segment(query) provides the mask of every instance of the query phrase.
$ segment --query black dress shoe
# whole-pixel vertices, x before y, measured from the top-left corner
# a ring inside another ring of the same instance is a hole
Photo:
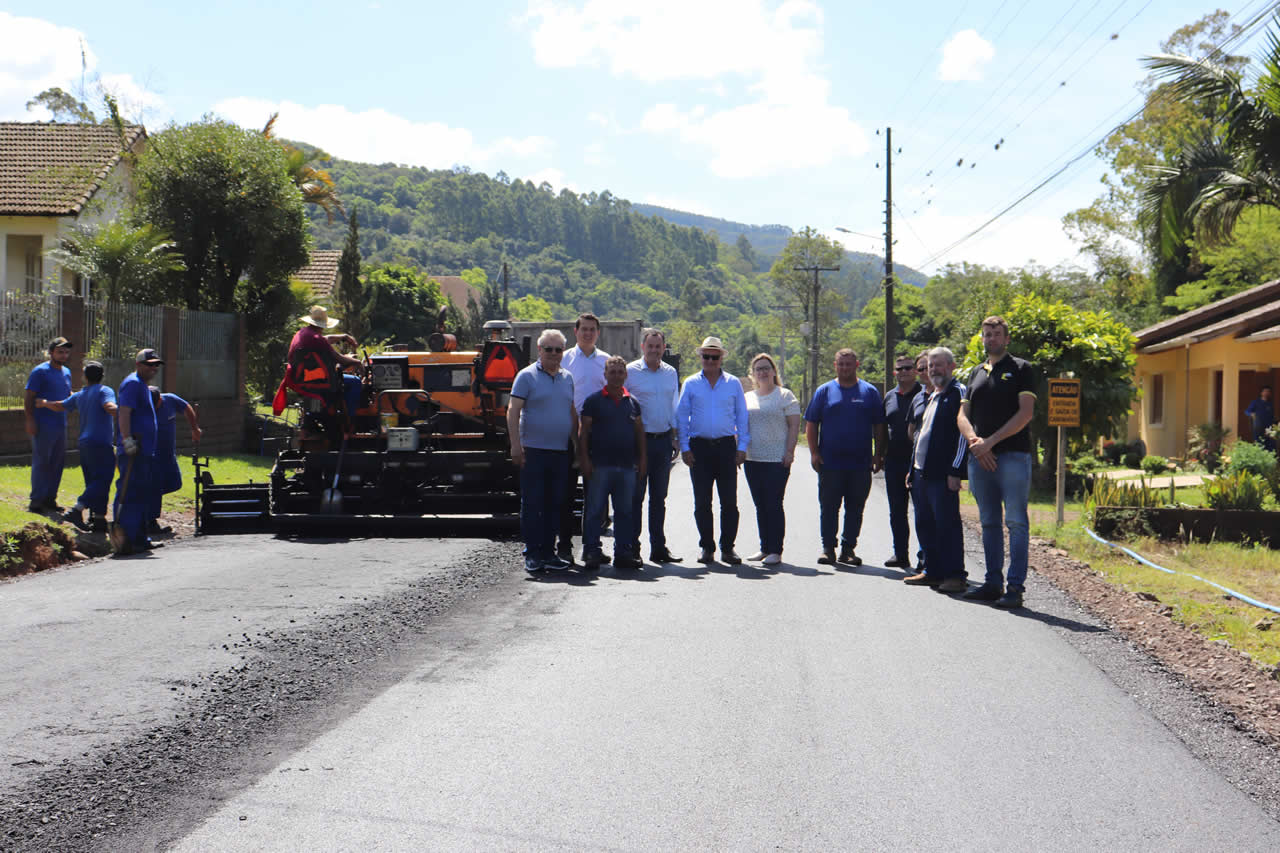
[[[911,566],[911,562],[909,558],[901,557],[896,555],[884,561],[883,565],[886,567],[895,568],[908,568]]]
[[[706,564],[714,562],[715,556],[714,549],[704,549],[696,561]]]
[[[682,562],[683,558],[670,552],[666,549],[651,551],[650,558],[651,561],[658,564],[673,563],[677,563]]]
[[[627,555],[615,555],[613,559],[613,564],[616,569],[625,570],[634,570],[642,568],[643,564],[641,560],[635,557]]]
[[[742,560],[733,548],[729,548],[727,549],[721,549],[721,555],[722,559],[726,564],[733,565],[741,564]]]
[[[858,566],[862,564],[862,560],[855,553],[853,548],[847,546],[842,548],[839,556],[838,561],[849,565]]]

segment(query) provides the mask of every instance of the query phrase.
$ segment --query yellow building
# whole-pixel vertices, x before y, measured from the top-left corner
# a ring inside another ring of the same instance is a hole
[[[1275,389],[1280,376],[1280,279],[1259,286],[1135,332],[1137,339],[1136,385],[1143,391],[1130,420],[1130,437],[1141,437],[1149,453],[1173,458],[1186,456],[1188,428],[1211,421],[1231,429],[1228,440],[1255,438],[1244,410],[1266,384]]]

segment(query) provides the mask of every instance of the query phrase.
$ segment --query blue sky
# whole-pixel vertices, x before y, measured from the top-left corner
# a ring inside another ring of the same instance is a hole
[[[884,127],[893,127],[896,260],[932,272],[941,263],[965,261],[1003,266],[1070,262],[1076,253],[1059,225],[1062,215],[1096,196],[1104,164],[1090,155],[980,235],[926,265],[929,259],[1007,205],[1138,108],[1139,57],[1214,7],[1177,0],[959,0],[894,4],[797,0],[524,0],[280,4],[227,2],[185,8],[177,4],[8,1],[0,12],[0,120],[43,118],[24,109],[25,100],[48,86],[80,87],[82,42],[87,50],[89,93],[101,82],[152,130],[211,112],[255,128],[278,109],[280,134],[319,145],[342,158],[446,168],[458,163],[582,191],[607,189],[622,197],[757,224],[813,225],[858,251],[883,251],[879,238],[836,233],[837,226],[874,236],[883,232]],[[1269,4],[1265,0],[1240,0],[1224,8],[1242,22]],[[1234,52],[1253,53],[1256,37]]]

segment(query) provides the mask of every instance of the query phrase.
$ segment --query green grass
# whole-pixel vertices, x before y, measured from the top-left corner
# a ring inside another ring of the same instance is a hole
[[[25,465],[0,465],[0,533],[16,530],[28,523],[48,521],[46,517],[25,511],[30,493],[30,467]],[[221,456],[210,456],[210,469],[216,483],[265,482],[275,458],[238,454]],[[166,512],[189,511],[194,508],[194,481],[190,455],[179,459],[183,480],[182,489],[164,496],[162,506]],[[58,504],[70,507],[85,486],[79,466],[68,466],[64,471],[58,496]]]
[[[1261,545],[1230,543],[1176,543],[1144,538],[1119,543],[1159,565],[1183,574],[1169,575],[1143,565],[1116,550],[1097,543],[1083,531],[1087,521],[1082,500],[1067,500],[1064,505],[1065,522],[1060,528],[1056,522],[1054,493],[1033,490],[1029,504],[1032,535],[1052,541],[1078,560],[1101,572],[1107,581],[1130,591],[1151,593],[1173,609],[1170,617],[1212,640],[1223,640],[1265,666],[1280,664],[1280,628],[1261,631],[1252,626],[1273,613],[1224,596],[1222,592],[1187,575],[1197,575],[1269,604],[1280,606],[1280,552]],[[1181,487],[1176,490],[1176,501],[1187,506],[1204,506],[1202,487]],[[963,503],[975,504],[967,489],[960,497]]]

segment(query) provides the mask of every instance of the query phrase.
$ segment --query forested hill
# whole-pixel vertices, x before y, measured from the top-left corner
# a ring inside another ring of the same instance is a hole
[[[656,216],[674,224],[698,228],[704,231],[717,233],[722,242],[733,244],[741,234],[746,237],[759,257],[770,261],[781,253],[787,242],[795,232],[788,226],[776,224],[764,225],[753,225],[681,211],[654,205],[633,204],[633,210],[646,215]],[[875,276],[882,275],[883,257],[869,253],[846,251],[845,256],[849,264],[859,268],[872,267]],[[895,264],[895,275],[904,282],[921,287],[927,282],[928,276],[904,265]]]
[[[606,317],[641,317],[658,324],[677,318],[716,323],[738,323],[742,318],[765,315],[777,298],[764,271],[791,233],[781,225],[754,229],[725,222],[725,230],[677,224],[607,192],[580,194],[510,178],[500,172],[492,178],[460,167],[447,170],[334,160],[321,164],[331,173],[347,211],[358,210],[362,254],[366,264],[405,263],[435,274],[455,274],[478,267],[494,282],[504,261],[510,265],[511,299],[533,296],[547,302],[553,316],[566,318],[588,309]],[[880,259],[864,254],[825,279],[826,286],[846,295],[844,319],[854,317],[879,290]],[[348,225],[339,218],[329,224],[320,208],[310,209],[315,248],[341,249]],[[753,239],[773,234],[773,241],[756,251]],[[751,245],[736,244],[737,233],[745,233]]]

